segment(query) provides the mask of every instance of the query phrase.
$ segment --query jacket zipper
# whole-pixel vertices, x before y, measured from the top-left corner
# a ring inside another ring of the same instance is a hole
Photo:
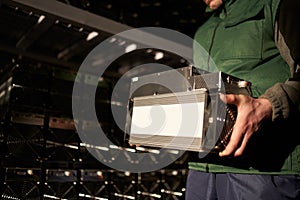
[[[223,20],[222,18],[216,25],[213,31],[213,33],[209,49],[208,48],[208,53],[207,68],[209,72],[210,70],[210,65],[211,57],[211,53],[212,49],[216,34],[216,32]],[[225,19],[227,15],[226,10],[227,9],[223,8],[224,9],[224,13],[225,17]]]

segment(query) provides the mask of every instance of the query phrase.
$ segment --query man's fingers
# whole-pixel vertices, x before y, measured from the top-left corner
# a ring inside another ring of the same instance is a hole
[[[242,131],[245,131],[237,127],[234,127],[234,129],[229,142],[225,149],[221,152],[218,154],[221,156],[228,156],[233,154],[240,146],[243,139],[243,134],[239,134],[244,132]]]
[[[238,143],[234,142],[231,142],[230,140],[230,142],[227,146],[223,151],[219,153],[219,156],[230,156],[235,150],[238,146]]]
[[[218,154],[221,156],[231,156],[229,155],[239,156],[243,153],[246,147],[247,143],[248,140],[250,136],[248,136],[249,134],[245,135],[246,131],[246,128],[245,123],[247,120],[244,116],[238,115],[236,121],[236,123],[234,128],[229,142],[225,149],[221,152]],[[232,104],[238,106],[244,102],[246,101],[245,97],[241,95],[231,94],[220,94],[220,99],[224,102],[228,104]]]
[[[248,141],[250,137],[249,134],[246,133],[244,136],[243,140],[239,148],[235,151],[234,156],[241,156],[244,152],[247,145]]]
[[[240,142],[240,140],[238,139],[231,139],[227,146],[226,147],[223,151],[219,153],[219,156],[228,156],[232,155],[239,146]]]

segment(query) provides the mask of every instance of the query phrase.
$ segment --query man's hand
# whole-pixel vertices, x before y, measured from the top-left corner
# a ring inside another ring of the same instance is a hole
[[[272,115],[272,106],[269,100],[261,98],[255,99],[251,97],[243,95],[227,94],[221,94],[220,97],[222,101],[228,104],[232,104],[237,106],[237,113],[238,111],[237,117],[230,140],[227,146],[223,151],[218,154],[221,156],[230,156],[228,155],[238,156],[242,155],[249,140],[252,135],[257,131],[258,131],[263,121],[271,119]]]

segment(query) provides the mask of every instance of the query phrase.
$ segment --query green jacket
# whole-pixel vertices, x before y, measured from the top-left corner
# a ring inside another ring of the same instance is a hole
[[[297,133],[292,125],[295,124],[295,117],[276,116],[288,105],[281,105],[289,103],[279,101],[277,95],[281,95],[278,90],[281,86],[291,75],[290,67],[281,56],[275,42],[275,20],[280,0],[223,0],[224,4],[223,7],[213,12],[211,17],[198,29],[195,35],[195,40],[202,46],[194,45],[194,63],[196,67],[210,71],[214,71],[218,70],[249,81],[252,83],[252,88],[254,97],[261,97],[268,98],[271,102],[273,106],[273,120],[271,128],[266,128],[262,134],[258,133],[256,137],[249,143],[249,149],[244,156],[236,158],[220,158],[215,155],[210,155],[200,160],[200,162],[193,162],[189,163],[189,168],[197,170],[213,172],[221,172],[271,174],[300,174],[300,152],[299,139]],[[204,54],[202,47],[207,51],[211,58]]]

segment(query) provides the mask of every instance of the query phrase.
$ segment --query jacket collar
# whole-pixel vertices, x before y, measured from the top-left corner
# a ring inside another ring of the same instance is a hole
[[[263,11],[265,4],[265,0],[222,0],[227,2],[224,2],[224,8],[227,14],[228,19],[228,23],[225,25],[229,26],[234,25],[256,16]]]
[[[223,5],[218,9],[214,11],[210,10],[208,6],[206,10],[208,12],[212,12],[218,14],[222,13],[222,15],[226,15],[227,19],[225,25],[226,26],[232,26],[242,22],[259,14],[263,9],[265,4],[265,0],[223,0]]]

